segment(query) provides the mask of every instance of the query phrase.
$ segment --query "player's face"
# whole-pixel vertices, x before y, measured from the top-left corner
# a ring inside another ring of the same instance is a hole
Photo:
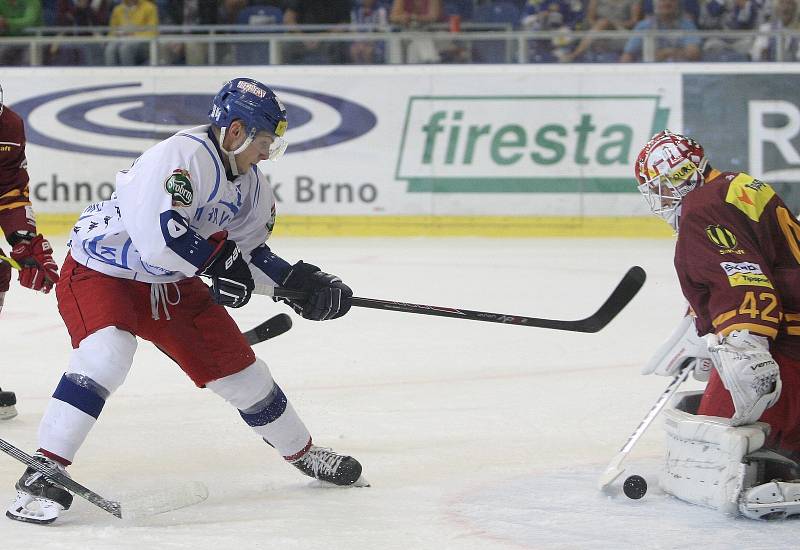
[[[248,147],[241,153],[236,156],[237,164],[241,173],[243,173],[254,165],[269,158],[272,145],[274,140],[274,136],[267,132],[258,132]]]

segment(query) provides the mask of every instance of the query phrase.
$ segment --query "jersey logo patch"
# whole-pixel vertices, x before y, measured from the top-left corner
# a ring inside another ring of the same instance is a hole
[[[167,179],[164,184],[166,192],[172,196],[172,206],[191,206],[193,199],[193,189],[190,179],[190,175],[188,171],[183,169],[175,169]]]
[[[726,197],[726,201],[734,206],[745,214],[752,220],[758,222],[768,202],[775,195],[775,191],[769,185],[746,174],[739,174],[730,183]]]
[[[736,248],[738,243],[734,234],[727,228],[721,225],[710,225],[706,227],[706,234],[712,243],[721,249],[719,254],[726,254],[730,253],[739,255],[744,254],[744,250]]]
[[[759,264],[748,262],[721,262],[720,265],[725,272],[729,282],[732,287],[739,286],[760,286],[770,288],[774,288],[771,282],[762,271]]]

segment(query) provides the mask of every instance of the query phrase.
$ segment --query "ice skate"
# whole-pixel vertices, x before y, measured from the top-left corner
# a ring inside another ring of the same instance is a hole
[[[340,486],[355,486],[360,487],[369,486],[368,482],[361,476],[362,468],[361,464],[353,457],[337,454],[331,449],[313,445],[298,459],[290,462],[304,474],[325,483]]]
[[[742,514],[750,519],[782,519],[800,515],[800,484],[797,480],[790,482],[775,480],[770,482],[747,489],[741,497],[739,507]]]
[[[29,466],[16,484],[17,495],[16,500],[7,508],[6,516],[14,520],[39,524],[49,524],[57,519],[61,511],[69,509],[73,499],[73,495],[65,489],[53,483],[43,476],[44,475]],[[33,457],[46,466],[66,473],[63,466],[37,453]]]
[[[0,388],[0,420],[6,420],[17,416],[17,411],[15,407],[16,403],[16,397],[14,392],[4,391]]]

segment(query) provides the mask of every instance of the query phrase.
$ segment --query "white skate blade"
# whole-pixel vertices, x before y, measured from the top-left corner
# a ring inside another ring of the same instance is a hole
[[[25,522],[37,524],[49,524],[57,519],[63,507],[52,500],[37,498],[27,493],[21,491],[17,491],[17,498],[9,507],[6,512],[6,516],[10,519]]]
[[[333,483],[325,481],[319,480],[315,480],[311,481],[309,485],[313,487],[324,488],[331,488],[344,489],[352,487],[371,487],[370,483],[361,475],[355,482],[349,485],[337,485]]]
[[[14,405],[10,406],[4,406],[0,407],[0,420],[7,420],[16,417],[18,413]]]
[[[171,487],[128,497],[121,503],[122,513],[122,518],[126,520],[147,517],[172,511],[197,504],[206,500],[209,494],[207,488],[203,483],[195,481]]]

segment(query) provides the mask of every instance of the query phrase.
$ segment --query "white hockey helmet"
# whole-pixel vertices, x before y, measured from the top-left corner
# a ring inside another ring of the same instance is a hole
[[[665,130],[652,137],[639,153],[634,168],[639,190],[645,198],[652,212],[667,221],[677,233],[682,199],[691,191],[704,183],[704,176],[708,163],[703,147],[691,138]]]

